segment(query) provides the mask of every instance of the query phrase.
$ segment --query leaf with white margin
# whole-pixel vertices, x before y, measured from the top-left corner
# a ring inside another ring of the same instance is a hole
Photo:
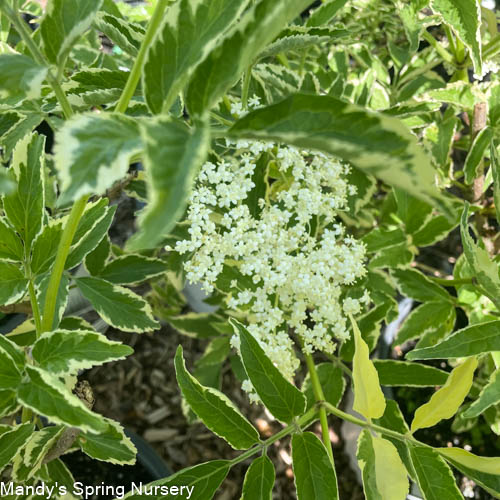
[[[51,63],[61,66],[64,62],[72,47],[78,39],[90,26],[103,1],[101,0],[49,0],[44,15],[40,24],[40,32],[43,43],[44,52]]]
[[[0,55],[0,99],[6,99],[12,97],[34,99],[39,97],[41,92],[42,84],[46,76],[48,68],[37,64],[32,58],[19,54],[5,53]]]
[[[359,436],[356,456],[362,473],[363,485],[363,489],[367,500],[401,500],[405,498],[408,493],[409,485],[406,468],[403,464],[396,448],[390,441],[380,437],[372,436],[369,430],[364,429]]]
[[[481,290],[496,306],[500,311],[500,280],[498,263],[491,259],[487,251],[474,243],[472,238],[469,233],[468,219],[469,203],[465,202],[460,225],[461,235],[464,252],[467,262],[475,273],[475,277],[481,286]]]
[[[9,305],[22,299],[28,290],[28,280],[24,278],[24,274],[15,264],[6,262],[0,261],[0,305]]]
[[[108,424],[108,428],[100,434],[88,433],[83,434],[78,437],[78,442],[83,452],[94,459],[120,465],[135,465],[137,451],[130,438],[126,436],[121,426],[116,422],[110,419],[104,419]]]
[[[464,499],[456,484],[456,480],[450,468],[434,449],[428,447],[408,445],[412,464],[415,470],[417,482],[425,500],[440,500],[444,498],[447,500],[459,500]]]
[[[22,404],[40,415],[43,415],[56,424],[62,424],[71,427],[76,427],[84,432],[94,432],[99,433],[105,431],[107,426],[102,417],[96,413],[91,412],[75,395],[70,392],[56,376],[35,366],[25,366],[28,378],[22,383],[17,392],[17,397]]]
[[[467,48],[469,48],[476,75],[482,75],[481,35],[481,8],[479,0],[431,0],[431,8],[442,16],[444,22],[450,26]]]
[[[154,319],[150,305],[138,295],[125,288],[94,277],[81,277],[74,280],[82,293],[91,303],[94,307],[96,311],[107,323],[116,328],[125,331],[140,333],[157,329],[160,327],[159,323]]]
[[[32,434],[34,429],[34,424],[29,422],[24,424],[13,427],[11,430],[5,432],[0,435],[0,473],[6,467],[18,452],[26,443]]]
[[[145,165],[148,183],[148,204],[138,221],[139,232],[131,238],[126,247],[131,250],[154,247],[166,237],[184,211],[187,203],[188,196],[196,174],[207,154],[210,140],[208,128],[205,123],[199,122],[193,128],[188,128],[184,123],[163,117],[145,122],[141,127],[141,132],[145,147]]]
[[[376,113],[327,95],[319,96],[304,94],[295,94],[277,103],[252,111],[239,120],[229,129],[228,134],[233,137],[285,142],[301,148],[316,149],[335,156],[349,162],[366,173],[375,176],[391,185],[398,187],[433,206],[437,205],[446,215],[452,217],[449,200],[445,199],[436,187],[435,174],[430,158],[417,142],[415,137],[399,119]]]
[[[0,259],[3,259],[11,261],[22,261],[24,257],[24,249],[21,240],[12,227],[9,226],[4,218],[0,218]]]
[[[136,254],[129,254],[118,257],[103,267],[98,273],[99,277],[115,284],[137,284],[167,272],[167,265],[163,260]]]
[[[24,351],[15,343],[6,336],[4,335],[0,335],[0,351],[6,352],[14,362],[17,368],[22,371],[24,367],[26,362],[25,355]]]
[[[160,113],[163,107],[168,110],[196,67],[223,39],[224,33],[241,14],[249,2],[248,0],[180,0],[169,7],[165,14],[162,27],[155,39],[148,49],[143,72],[143,84],[146,102],[153,113]]]
[[[478,364],[476,357],[470,357],[451,371],[444,386],[434,393],[429,401],[418,408],[415,412],[411,427],[412,434],[419,429],[431,427],[443,419],[451,418],[458,410],[468,393],[472,385],[474,372]]]
[[[37,431],[33,434],[20,454],[16,455],[13,462],[13,479],[20,482],[30,479],[41,467],[43,459],[48,451],[49,451],[60,436],[64,429],[64,426],[47,426]]]
[[[465,418],[473,418],[478,416],[490,407],[500,402],[500,368],[491,374],[489,381],[483,388],[477,398],[465,412],[464,415]]]
[[[22,379],[22,376],[13,359],[4,351],[0,349],[0,390],[16,390],[20,384]]]
[[[32,353],[33,358],[39,366],[55,375],[77,374],[79,370],[83,370],[112,361],[123,359],[133,353],[133,349],[119,342],[110,341],[103,335],[97,332],[80,330],[57,330],[42,334],[33,346]]]
[[[88,113],[78,115],[67,121],[61,129],[56,133],[55,154],[55,166],[61,182],[62,193],[59,203],[64,204],[77,199],[84,195],[95,194],[102,194],[116,182],[124,177],[128,169],[130,157],[141,149],[141,143],[138,127],[136,120],[117,113]]]
[[[42,231],[45,212],[44,179],[44,157],[45,137],[36,133],[27,136],[17,144],[14,150],[11,167],[17,179],[17,189],[11,194],[3,198],[3,207],[5,214],[12,225],[20,235],[25,245],[30,250],[33,239]]]
[[[0,390],[0,418],[15,413],[20,406],[17,400],[16,392],[9,390]]]
[[[500,475],[500,457],[484,457],[475,455],[461,448],[451,447],[447,447],[445,448],[434,448],[438,453],[446,459],[449,459],[458,463],[470,469],[485,473],[485,474]]]
[[[236,407],[225,395],[213,388],[204,386],[187,371],[183,357],[182,346],[178,346],[175,358],[175,368],[177,380],[183,396],[191,408],[207,427],[218,436],[224,439],[235,449],[247,449],[259,442],[259,434],[255,428],[241,413]]]

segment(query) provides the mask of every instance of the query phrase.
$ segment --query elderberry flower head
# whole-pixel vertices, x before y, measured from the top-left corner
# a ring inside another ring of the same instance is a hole
[[[348,335],[346,315],[359,313],[360,304],[370,300],[366,293],[361,300],[349,298],[342,300],[343,286],[352,284],[365,274],[364,264],[365,246],[347,234],[337,216],[356,189],[345,181],[349,166],[321,153],[302,150],[293,147],[255,141],[226,142],[230,154],[217,161],[204,163],[200,171],[191,196],[187,215],[190,238],[176,243],[176,252],[191,254],[185,265],[187,280],[200,283],[207,292],[223,288],[221,281],[224,277],[227,307],[245,313],[250,333],[256,338],[272,361],[287,378],[291,379],[299,365],[289,333],[291,329],[302,338],[304,352],[311,353],[317,350],[332,354],[336,340],[344,340]],[[239,338],[234,335],[232,346],[239,349]]]

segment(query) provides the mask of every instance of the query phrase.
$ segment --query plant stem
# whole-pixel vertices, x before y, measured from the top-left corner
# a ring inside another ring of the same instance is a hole
[[[310,377],[314,395],[317,402],[321,402],[325,400],[325,398],[312,356],[309,354],[304,352],[304,354]],[[320,406],[319,411],[319,415],[322,432],[323,442],[333,465],[334,462],[333,453],[329,433],[329,429],[326,410],[324,406]]]
[[[43,66],[49,66],[49,63],[45,59],[39,48],[33,40],[31,35],[25,23],[9,5],[4,2],[0,3],[0,8],[11,22],[26,45],[32,56],[37,63]],[[46,75],[47,80],[51,86],[62,109],[65,118],[70,118],[73,114],[73,110],[64,92],[57,79],[49,68]]]
[[[314,417],[318,410],[317,406],[314,406],[295,422],[289,425],[266,440],[248,450],[237,457],[230,461],[230,467],[239,463],[254,455],[280,439],[289,435],[298,429],[303,430],[314,422]]]
[[[135,91],[140,78],[147,50],[149,47],[161,24],[163,18],[163,14],[168,4],[167,0],[158,0],[151,18],[149,22],[147,30],[135,61],[119,100],[115,108],[116,112],[124,113],[126,110]]]
[[[425,40],[431,45],[446,62],[450,63],[454,63],[454,58],[430,33],[423,29],[422,35]]]
[[[55,263],[50,278],[46,294],[41,329],[41,333],[52,329],[58,292],[67,257],[69,253],[72,241],[78,226],[81,217],[84,211],[89,196],[84,196],[75,202],[72,208],[62,234],[57,251]]]
[[[242,107],[246,110],[248,106],[248,100],[249,88],[251,80],[252,70],[252,65],[250,65],[245,72],[242,84]]]
[[[29,291],[30,300],[32,308],[33,316],[35,324],[37,335],[39,335],[41,331],[41,317],[34,286],[32,277],[30,277],[28,285]]]
[[[433,276],[429,277],[432,281],[440,285],[452,287],[451,286],[461,285],[472,284],[474,283],[473,278],[464,278],[452,279],[448,280],[448,279],[432,277]]]
[[[352,379],[352,372],[348,366],[340,359],[334,355],[326,353],[324,353],[332,362],[339,366],[344,373],[351,379]]]
[[[403,434],[366,421],[362,420],[339,409],[327,402],[322,402],[322,406],[330,413],[342,419],[350,422],[361,427],[369,429],[387,436],[392,437],[401,441],[407,441],[420,446],[431,448],[430,446],[415,439],[410,434]]]

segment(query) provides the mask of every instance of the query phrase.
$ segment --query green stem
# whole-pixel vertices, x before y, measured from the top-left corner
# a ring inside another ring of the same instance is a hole
[[[451,64],[454,62],[454,58],[430,33],[423,29],[422,35],[425,40],[432,46],[445,61]]]
[[[451,30],[448,25],[444,25],[444,30],[449,42],[450,48],[456,59],[456,47],[453,36]]]
[[[344,373],[345,373],[351,380],[353,376],[352,372],[346,364],[340,359],[332,354],[324,353],[332,362],[339,366]]]
[[[33,316],[35,324],[37,335],[39,335],[41,331],[41,317],[34,286],[32,277],[30,277],[28,285],[29,291],[30,300],[32,308]]]
[[[252,66],[249,66],[246,71],[244,75],[244,77],[242,85],[242,107],[246,110],[248,106],[248,102],[249,88],[251,80],[252,70]]]
[[[266,440],[251,448],[237,457],[230,461],[230,467],[237,464],[258,453],[270,445],[279,440],[298,430],[298,429],[303,430],[314,422],[314,417],[318,410],[317,406],[313,406],[312,408],[299,418],[296,422],[289,425]]]
[[[410,434],[402,434],[397,432],[380,426],[367,421],[362,420],[339,409],[327,402],[322,402],[322,406],[330,413],[342,419],[364,428],[367,428],[378,433],[403,441],[411,442],[413,444],[430,448],[430,446],[415,439]]]
[[[71,245],[81,217],[84,211],[89,196],[84,196],[75,202],[72,208],[62,234],[57,251],[55,263],[50,278],[46,294],[41,327],[41,333],[51,330],[55,313],[56,304],[60,283],[65,266],[66,260],[70,250]]]
[[[121,113],[125,112],[134,93],[140,78],[147,50],[150,45],[160,26],[163,19],[163,14],[168,4],[167,0],[158,0],[156,5],[138,54],[116,107],[115,106],[115,111]]]
[[[0,4],[0,8],[11,22],[23,40],[35,61],[42,66],[49,66],[49,64],[44,57],[39,48],[33,40],[26,24],[9,5],[4,2]],[[49,67],[46,78],[53,90],[66,118],[72,117],[73,113],[72,107],[57,79]]]
[[[304,354],[310,377],[314,396],[317,403],[321,402],[325,400],[325,398],[312,356],[309,354],[304,352]],[[324,406],[320,406],[319,411],[319,415],[322,433],[323,442],[326,448],[332,464],[334,463],[333,452],[329,432],[327,413]]]

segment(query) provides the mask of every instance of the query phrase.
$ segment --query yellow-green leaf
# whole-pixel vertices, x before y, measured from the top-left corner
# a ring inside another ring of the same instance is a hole
[[[473,375],[478,363],[476,357],[470,357],[464,362],[453,369],[449,376],[445,385],[435,393],[428,402],[418,408],[415,413],[411,426],[412,433],[419,429],[433,426],[441,420],[450,418],[455,414],[470,390],[473,380]]]
[[[445,448],[435,448],[436,451],[445,458],[451,460],[471,469],[486,473],[487,474],[500,475],[500,457],[484,457],[475,455],[463,449],[454,447]]]
[[[369,349],[362,337],[358,327],[352,315],[350,318],[352,322],[355,342],[355,351],[353,361],[353,370],[354,400],[353,409],[361,414],[368,419],[375,418],[380,418],[384,413],[386,404],[384,395],[380,386],[378,373],[373,363],[369,357]]]

